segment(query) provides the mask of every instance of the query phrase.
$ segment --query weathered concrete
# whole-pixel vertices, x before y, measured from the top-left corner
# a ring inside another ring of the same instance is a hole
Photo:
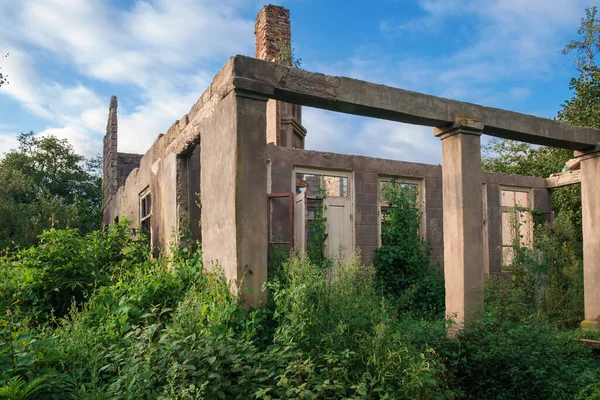
[[[554,188],[576,184],[581,182],[581,176],[580,178],[581,170],[576,170],[574,171],[570,171],[563,173],[554,175],[546,179],[546,183],[548,188]]]
[[[581,155],[581,186],[582,208],[583,242],[584,282],[584,296],[585,320],[580,324],[585,328],[600,329],[600,153],[596,153]]]
[[[236,87],[259,92],[269,97],[292,103],[347,113],[433,127],[444,126],[453,123],[456,117],[475,116],[485,123],[484,133],[494,136],[537,144],[574,149],[587,149],[600,143],[600,131],[592,128],[576,127],[553,120],[423,94],[348,78],[323,75],[238,55],[233,58],[233,80]]]
[[[482,306],[483,297],[484,272],[482,201],[482,182],[480,142],[483,126],[478,120],[459,121],[448,128],[436,128],[433,133],[442,140],[442,176],[444,217],[443,215],[444,237],[444,269],[446,292],[446,315],[454,319],[459,326],[465,322],[476,318]]]
[[[349,191],[354,197],[353,219],[356,233],[354,244],[360,249],[363,264],[368,265],[373,262],[373,252],[378,247],[379,207],[379,181],[381,177],[392,178],[405,178],[423,180],[426,222],[426,237],[430,244],[432,261],[441,263],[443,251],[442,216],[441,167],[433,165],[350,155],[295,149],[269,145],[267,151],[271,166],[271,192],[294,192],[296,188],[292,176],[294,167],[304,167],[335,171],[353,171],[353,183]],[[283,240],[288,240],[286,234],[288,227],[285,219],[278,228],[283,235]]]
[[[203,124],[201,154],[202,232],[203,258],[205,268],[212,269],[217,262],[223,269],[226,277],[238,287],[246,304],[255,306],[266,301],[266,295],[261,289],[267,278],[267,197],[265,191],[267,186],[266,157],[266,100],[254,97],[245,97],[243,93],[230,92],[215,107],[211,115]]]
[[[150,189],[152,196],[152,222],[151,226],[152,232],[151,239],[153,248],[169,250],[169,244],[177,241],[177,236],[179,232],[177,201],[177,157],[173,152],[161,159],[155,160],[151,166],[152,178],[152,183]]]

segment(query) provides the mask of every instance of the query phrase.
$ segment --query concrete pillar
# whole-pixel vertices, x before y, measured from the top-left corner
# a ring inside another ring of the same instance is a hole
[[[267,178],[266,151],[266,99],[236,91],[230,93],[217,104],[206,126],[202,132],[201,161],[201,227],[204,268],[210,270],[217,264],[222,268],[234,291],[240,290],[243,301],[250,306],[257,306],[267,300],[261,289],[267,278],[267,196],[266,192]]]
[[[581,181],[583,244],[584,284],[584,297],[585,319],[581,324],[582,328],[595,329],[600,329],[600,152],[581,155]]]
[[[482,309],[484,277],[482,222],[482,180],[480,142],[483,126],[481,122],[471,119],[458,119],[451,127],[434,129],[434,135],[442,140],[442,184],[443,206],[444,258],[444,269],[446,293],[446,314],[457,322],[457,328],[465,322],[477,317],[477,312]]]

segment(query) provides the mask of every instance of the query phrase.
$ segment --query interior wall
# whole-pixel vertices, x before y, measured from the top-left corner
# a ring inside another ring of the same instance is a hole
[[[420,180],[424,188],[425,209],[424,207],[426,240],[430,243],[431,261],[443,267],[443,220],[442,173],[441,166],[357,156],[279,147],[269,144],[267,150],[271,168],[271,192],[295,192],[292,176],[293,170],[296,166],[330,170],[349,171],[353,173],[354,183],[352,191],[354,198],[355,244],[361,251],[362,262],[367,265],[373,262],[374,251],[379,245],[378,235],[379,223],[379,181],[381,177],[400,177]],[[488,250],[490,273],[499,272],[501,268],[501,239],[500,186],[509,186],[532,188],[534,195],[534,207],[540,211],[547,220],[551,220],[550,197],[543,178],[498,174],[483,173],[483,181],[486,185],[488,203],[487,208]],[[280,206],[277,212],[272,211],[273,225],[278,228],[287,235],[287,210]]]

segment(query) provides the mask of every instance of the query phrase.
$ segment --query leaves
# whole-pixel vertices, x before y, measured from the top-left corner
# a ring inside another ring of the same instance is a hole
[[[87,160],[82,156],[75,153],[67,140],[62,140],[52,136],[39,137],[31,133],[18,135],[19,148],[11,151],[0,158],[0,248],[35,245],[37,236],[49,228],[78,228],[84,233],[99,229],[101,220],[101,179],[98,169],[98,159]]]

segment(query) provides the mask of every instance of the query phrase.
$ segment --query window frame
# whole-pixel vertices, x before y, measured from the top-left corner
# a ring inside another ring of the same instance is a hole
[[[323,181],[324,177],[338,177],[346,179],[346,196],[335,196],[325,195],[329,198],[338,198],[347,199],[353,201],[353,189],[352,191],[353,173],[350,171],[322,169],[294,166],[292,169],[292,191],[296,196],[297,192],[297,180],[296,176],[298,173],[303,174],[318,175],[321,177],[320,182],[321,188],[324,188],[324,183]],[[317,197],[308,196],[307,192],[306,199],[314,199]]]
[[[150,188],[147,187],[139,193],[139,212],[140,224],[139,224],[141,232],[148,232],[150,236],[152,234],[151,223],[152,209],[153,205]],[[144,225],[147,225],[147,228],[144,228]],[[147,205],[149,199],[149,207]],[[144,215],[144,211],[148,212]]]
[[[426,228],[427,222],[425,194],[425,178],[420,178],[399,176],[379,175],[377,183],[377,194],[378,202],[377,206],[378,226],[378,247],[381,247],[382,243],[382,224],[381,224],[383,216],[382,209],[384,207],[389,207],[388,201],[382,199],[381,187],[382,182],[393,182],[403,184],[417,185],[417,203],[419,203],[421,208],[421,221],[419,231],[419,233],[423,240],[426,240],[427,229]]]
[[[529,230],[527,233],[528,238],[527,238],[524,247],[520,239],[519,242],[519,247],[533,248],[533,241],[534,237],[533,226],[534,194],[534,189],[530,187],[503,185],[499,185],[499,195],[498,193],[500,216],[500,245],[501,267],[501,271],[511,271],[508,264],[505,261],[504,248],[512,248],[514,241],[514,237],[509,245],[504,245],[504,213],[507,212],[516,216],[519,215],[519,221],[520,219],[520,215],[523,211],[529,215]],[[527,193],[529,203],[528,207],[518,206],[504,206],[502,202],[502,195],[503,191]],[[515,234],[510,227],[508,230]]]

